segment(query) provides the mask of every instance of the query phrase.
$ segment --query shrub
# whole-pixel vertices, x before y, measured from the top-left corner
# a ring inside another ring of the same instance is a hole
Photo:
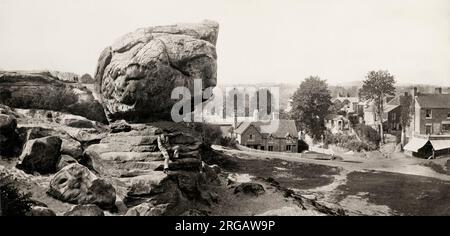
[[[204,123],[193,123],[193,127],[194,131],[200,135],[205,143],[210,145],[211,144],[220,144],[220,141],[222,137],[222,132],[219,126],[215,125],[212,125]]]
[[[32,205],[32,201],[30,198],[30,194],[24,194],[19,191],[16,186],[17,182],[13,180],[8,176],[2,176],[0,179],[0,216],[25,216],[30,210]]]
[[[352,135],[342,134],[343,133],[332,134],[331,132],[327,132],[325,135],[325,145],[333,144],[351,150],[359,152],[364,150],[367,151],[377,150],[378,149],[378,145],[374,143],[365,141],[362,141],[358,140],[356,136]]]
[[[221,137],[219,141],[219,144],[222,146],[234,148],[236,148],[236,142],[235,138],[229,137]]]

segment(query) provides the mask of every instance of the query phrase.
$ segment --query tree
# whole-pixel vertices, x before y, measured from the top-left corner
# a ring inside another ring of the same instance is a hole
[[[400,122],[402,131],[401,132],[401,146],[402,150],[405,144],[405,139],[406,127],[410,125],[411,117],[411,110],[413,110],[411,106],[412,104],[412,96],[410,95],[406,95],[408,96],[400,97],[401,113]]]
[[[291,118],[295,120],[298,127],[310,134],[314,139],[318,140],[323,134],[325,130],[324,120],[325,116],[329,114],[329,109],[332,104],[330,91],[328,90],[328,86],[325,80],[322,80],[318,77],[314,76],[310,76],[303,81],[292,97],[293,101],[291,113]]]
[[[387,71],[378,70],[380,71],[371,71],[367,74],[366,78],[363,82],[362,88],[359,90],[359,94],[362,99],[366,100],[370,100],[374,102],[375,108],[375,113],[378,117],[379,127],[379,131],[381,138],[381,140],[384,144],[383,123],[384,101],[387,96],[395,96],[395,80],[393,75],[392,75]]]

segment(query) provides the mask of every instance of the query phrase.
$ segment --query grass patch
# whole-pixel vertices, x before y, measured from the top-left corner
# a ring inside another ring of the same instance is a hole
[[[334,175],[340,174],[340,168],[306,163],[292,162],[276,159],[244,159],[236,158],[232,161],[237,164],[224,169],[228,171],[242,174],[246,173],[256,177],[267,178],[271,177],[283,187],[287,188],[304,189],[310,189],[330,184],[334,181]]]
[[[433,178],[385,172],[352,172],[347,175],[347,180],[346,184],[339,186],[338,190],[342,191],[342,195],[338,197],[338,202],[350,195],[356,195],[361,192],[367,192],[368,201],[378,205],[385,205],[401,215],[423,215],[427,216],[442,215],[450,215],[450,182],[440,180]]]

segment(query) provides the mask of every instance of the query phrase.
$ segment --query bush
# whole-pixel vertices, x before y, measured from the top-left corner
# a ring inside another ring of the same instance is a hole
[[[378,145],[381,140],[381,138],[379,134],[376,130],[369,126],[363,124],[359,124],[355,129],[355,130],[359,136],[363,141],[370,142],[375,144]]]
[[[236,143],[237,143],[235,139],[236,138],[228,137],[223,137],[219,140],[219,144],[222,146],[227,147],[236,148]]]
[[[377,150],[378,149],[378,145],[374,143],[365,141],[359,141],[356,136],[352,135],[342,134],[343,133],[332,134],[331,132],[327,132],[326,134],[325,132],[325,145],[333,144],[347,149],[359,152],[364,150],[367,151]]]
[[[193,127],[194,131],[200,135],[205,143],[210,145],[213,144],[220,144],[220,141],[222,137],[222,132],[219,126],[215,125],[211,125],[204,123],[193,123]]]
[[[31,210],[32,202],[30,198],[30,194],[24,194],[19,191],[16,187],[17,182],[13,180],[8,176],[0,177],[0,216],[25,216]]]

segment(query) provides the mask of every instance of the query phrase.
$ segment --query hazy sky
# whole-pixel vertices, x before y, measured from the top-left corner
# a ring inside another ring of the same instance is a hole
[[[450,85],[450,0],[313,0],[309,1],[293,0],[256,0],[252,1],[238,0],[215,1],[211,0],[148,1],[78,0],[0,0],[0,69],[8,70],[27,69],[47,69],[94,74],[99,53],[121,35],[141,27],[182,22],[195,22],[205,19],[217,20],[221,26],[217,45],[218,59],[218,83],[289,82],[299,82],[309,75],[317,75],[333,83],[361,80],[370,69],[387,69],[396,76],[398,83],[428,83]]]

